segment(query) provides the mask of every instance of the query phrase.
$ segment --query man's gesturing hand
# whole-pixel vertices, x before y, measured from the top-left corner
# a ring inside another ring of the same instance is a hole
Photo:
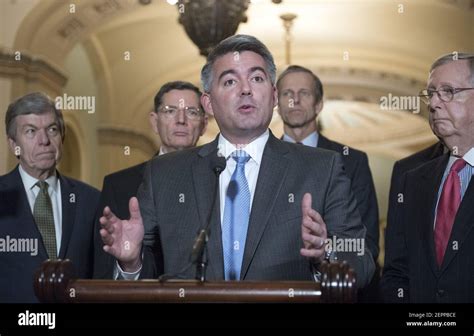
[[[302,203],[302,226],[301,224],[302,233],[303,247],[300,251],[301,255],[310,258],[315,264],[320,262],[324,259],[325,245],[327,237],[327,232],[326,225],[319,213],[312,208],[312,197],[310,193],[306,193],[303,198]]]
[[[101,228],[100,233],[104,245],[103,250],[115,257],[119,262],[123,270],[127,272],[133,272],[139,269],[141,262],[141,250],[144,234],[144,228],[137,198],[133,196],[129,202],[130,220],[122,220],[114,215],[108,206],[104,208],[103,215],[100,219]]]

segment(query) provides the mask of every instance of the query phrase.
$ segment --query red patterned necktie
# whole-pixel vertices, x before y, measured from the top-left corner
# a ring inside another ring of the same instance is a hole
[[[454,162],[451,168],[444,184],[438,205],[434,233],[434,239],[436,251],[436,255],[438,266],[441,266],[445,253],[450,236],[455,217],[461,201],[461,189],[460,180],[458,173],[465,167],[466,163],[463,159],[459,159]]]

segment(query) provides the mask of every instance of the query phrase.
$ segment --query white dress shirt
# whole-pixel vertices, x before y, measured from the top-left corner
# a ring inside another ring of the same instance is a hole
[[[61,245],[62,229],[62,210],[61,189],[60,182],[56,175],[52,175],[45,180],[48,184],[48,193],[51,200],[54,220],[57,252],[57,255],[59,255]],[[33,213],[35,201],[40,189],[39,187],[35,185],[39,180],[36,178],[31,176],[24,170],[20,163],[19,167],[19,171],[24,187],[32,213]]]
[[[300,142],[304,145],[309,146],[315,148],[317,147],[319,138],[319,134],[315,131],[316,132],[313,132]],[[296,143],[296,141],[291,137],[285,133],[282,140],[287,142]]]
[[[264,149],[269,137],[268,128],[264,133],[247,145],[238,147],[231,143],[221,134],[219,135],[218,144],[218,155],[226,158],[226,168],[220,175],[219,181],[220,203],[220,212],[221,226],[223,222],[226,195],[228,186],[236,167],[236,161],[230,156],[233,152],[239,149],[245,151],[250,157],[249,161],[245,164],[245,174],[248,184],[251,196],[249,214],[251,210],[255,192],[257,181],[262,159]]]

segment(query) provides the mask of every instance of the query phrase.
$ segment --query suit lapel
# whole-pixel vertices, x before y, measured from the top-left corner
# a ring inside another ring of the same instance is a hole
[[[441,271],[445,270],[453,259],[456,254],[461,248],[469,232],[474,227],[474,182],[472,177],[469,185],[463,198],[457,213],[455,219],[443,262],[441,266]],[[456,246],[452,243],[458,244]]]
[[[423,239],[421,241],[424,247],[428,261],[435,275],[439,273],[439,269],[436,258],[436,254],[434,242],[434,224],[437,198],[438,192],[444,171],[450,156],[446,154],[433,161],[425,166],[419,190],[420,202],[425,202],[420,205],[420,209],[427,209],[428,216],[423,216],[419,220],[419,225],[421,225],[422,235]],[[421,215],[426,214],[424,211]]]
[[[192,165],[192,173],[195,197],[199,216],[200,228],[205,228],[207,224],[207,219],[211,210],[212,202],[216,188],[216,178],[210,165],[212,156],[216,155],[218,139],[218,136],[214,141],[202,147],[198,154],[198,159]],[[223,263],[222,240],[221,235],[219,195],[218,193],[215,207],[211,219],[208,247],[209,271],[213,273],[209,278],[220,279],[224,279]]]
[[[321,148],[331,150],[333,150],[333,147],[331,142],[325,137],[321,134],[318,133],[318,139],[317,148]]]
[[[241,272],[241,280],[244,279],[254,255],[265,229],[268,224],[269,218],[273,212],[273,208],[279,194],[288,170],[289,160],[284,157],[285,153],[287,152],[287,148],[278,140],[270,132],[270,136],[264,150],[258,176],[250,217]]]
[[[69,243],[75,222],[75,218],[76,206],[78,199],[79,195],[75,194],[75,187],[74,183],[70,180],[61,176],[58,171],[58,178],[61,184],[60,186],[61,190],[62,214],[62,233],[60,251],[58,257],[60,259],[65,259],[66,254]]]
[[[17,225],[16,231],[27,237],[31,237],[31,235],[39,240],[38,249],[38,256],[43,260],[47,259],[47,253],[43,243],[41,234],[36,224],[24,187],[17,165],[15,169],[5,177],[4,184],[4,189],[8,191],[8,199],[6,199],[7,203],[12,203],[8,205],[8,211],[13,211],[12,216],[17,218],[15,225]]]

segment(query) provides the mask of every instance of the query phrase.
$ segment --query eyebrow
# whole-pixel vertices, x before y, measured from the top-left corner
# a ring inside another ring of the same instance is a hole
[[[39,128],[35,125],[31,124],[26,124],[22,126],[23,129],[29,127],[36,129],[37,129]],[[54,122],[45,127],[46,129],[52,126],[58,126],[58,123],[56,122]]]
[[[266,77],[268,77],[267,74],[264,69],[260,66],[257,66],[250,68],[249,74],[256,72],[256,71],[260,71],[264,73]],[[236,74],[236,72],[234,69],[230,69],[222,72],[219,77],[218,80],[219,81],[225,76],[229,74]]]

